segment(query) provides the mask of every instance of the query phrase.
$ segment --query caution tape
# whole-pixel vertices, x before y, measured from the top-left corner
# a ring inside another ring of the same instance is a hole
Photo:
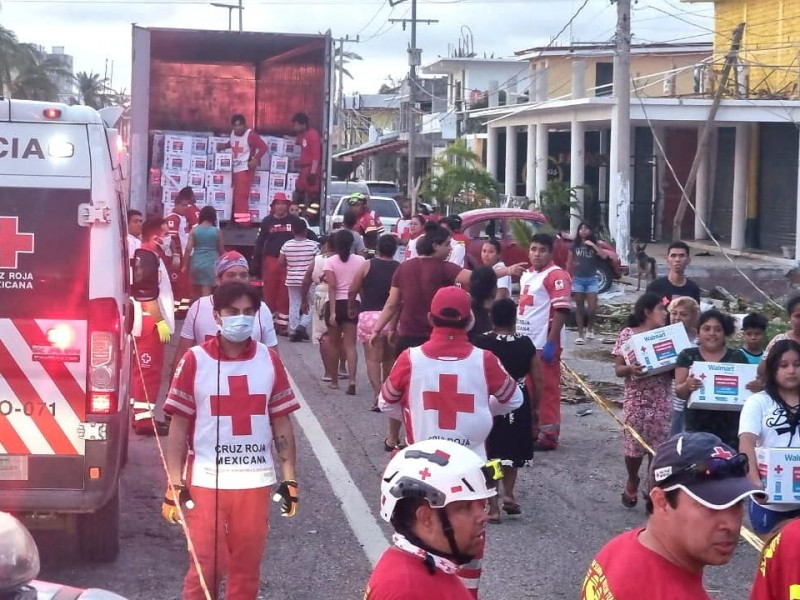
[[[602,408],[651,455],[655,454],[654,450],[642,437],[636,430],[619,418],[610,406],[608,402],[593,390],[585,380],[563,361],[561,361],[561,365],[564,370],[577,384],[584,392]],[[740,532],[741,537],[757,550],[760,553],[763,549],[763,541],[755,534],[743,525]]]

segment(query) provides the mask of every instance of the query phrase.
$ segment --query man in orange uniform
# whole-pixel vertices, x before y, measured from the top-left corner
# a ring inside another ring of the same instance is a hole
[[[292,127],[297,136],[296,142],[300,147],[299,172],[295,190],[295,202],[303,203],[307,206],[313,203],[318,203],[320,199],[321,145],[320,135],[317,131],[309,126],[309,118],[305,113],[299,112],[292,117]]]

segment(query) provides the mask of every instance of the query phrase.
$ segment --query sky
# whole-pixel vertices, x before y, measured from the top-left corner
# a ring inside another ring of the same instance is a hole
[[[113,88],[130,90],[131,25],[201,29],[228,29],[228,10],[211,6],[207,0],[0,0],[0,25],[14,31],[21,41],[36,43],[46,47],[61,46],[75,58],[75,70],[113,75]],[[478,56],[511,57],[515,51],[546,44],[578,13],[574,21],[554,42],[563,45],[572,42],[607,42],[613,39],[617,7],[608,0],[418,0],[418,19],[438,19],[438,23],[418,25],[418,47],[423,48],[423,65],[445,57],[467,39]],[[389,18],[409,18],[411,0],[406,0],[391,8],[389,0],[243,0],[244,30],[309,33],[331,30],[335,37],[360,37],[361,43],[346,44],[346,49],[364,57],[347,65],[354,79],[345,81],[346,92],[375,93],[390,76],[399,80],[407,70],[407,50],[411,28],[403,30],[402,25],[388,23]],[[640,0],[634,3],[632,26],[635,42],[668,41],[710,41],[713,28],[713,3],[684,3],[679,0]],[[234,28],[238,28],[237,11],[234,11]],[[219,0],[227,3],[239,0]]]

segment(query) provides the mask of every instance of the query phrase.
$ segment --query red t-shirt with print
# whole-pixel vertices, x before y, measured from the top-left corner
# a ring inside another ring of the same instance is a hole
[[[796,519],[789,522],[771,541],[764,549],[751,593],[750,600],[800,600],[800,520]]]
[[[637,529],[619,535],[606,544],[596,556],[589,568],[582,589],[581,600],[641,600],[645,597],[649,600],[712,600],[702,586],[702,573],[689,573],[643,545],[637,539],[644,529]]]
[[[379,560],[370,579],[363,600],[474,600],[472,595],[464,585],[458,576],[437,570],[432,575],[421,558],[394,547],[386,551]]]

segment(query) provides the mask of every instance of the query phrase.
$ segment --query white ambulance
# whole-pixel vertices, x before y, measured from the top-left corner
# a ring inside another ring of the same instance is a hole
[[[129,415],[130,348],[128,335],[130,318],[125,202],[114,133],[107,131],[98,113],[89,107],[0,99],[0,509],[19,515],[32,527],[63,527],[77,532],[81,553],[90,560],[113,561],[119,552],[119,479],[126,455]]]

